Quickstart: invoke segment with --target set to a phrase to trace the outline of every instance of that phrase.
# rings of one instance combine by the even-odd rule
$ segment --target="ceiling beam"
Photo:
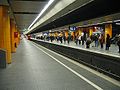
[[[36,1],[45,2],[49,0],[13,0],[16,1]]]
[[[15,14],[39,14],[39,12],[12,12]]]
[[[18,26],[15,16],[13,13],[13,10],[12,5],[10,1],[11,0],[7,0],[8,3],[11,10],[11,12],[14,18],[15,24]]]

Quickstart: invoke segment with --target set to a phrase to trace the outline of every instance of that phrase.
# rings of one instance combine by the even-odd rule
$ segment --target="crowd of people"
[[[90,45],[93,41],[95,45],[91,47],[98,47],[100,44],[100,46],[102,50],[105,43],[105,50],[109,50],[109,49],[111,45],[111,43],[112,45],[114,40],[115,43],[113,44],[118,45],[118,49],[119,47],[118,51],[120,54],[120,34],[118,35],[117,33],[116,36],[112,39],[111,39],[109,34],[107,34],[106,39],[103,34],[97,34],[95,35],[91,35],[89,38],[88,36],[86,40],[83,38],[81,38],[85,36],[80,36],[76,37],[75,42],[77,45],[79,41],[79,43],[80,45],[82,40],[82,44],[83,46],[85,41],[86,45],[86,48],[90,48]]]
[[[115,37],[111,39],[109,34],[108,33],[105,39],[105,36],[102,34],[94,34],[90,36],[84,35],[78,35],[73,38],[73,36],[69,35],[67,37],[64,35],[62,35],[55,37],[51,35],[52,36],[43,36],[45,37],[41,36],[39,39],[50,41],[53,42],[55,40],[58,42],[66,44],[67,43],[68,44],[72,41],[73,41],[77,44],[75,45],[86,45],[86,48],[90,48],[91,43],[95,43],[93,44],[95,45],[92,44],[92,47],[96,47],[100,46],[102,50],[104,47],[104,43],[105,45],[105,50],[109,50],[109,49],[112,43],[113,44],[114,44],[118,46],[118,51],[120,54],[120,34],[118,35],[117,33]]]

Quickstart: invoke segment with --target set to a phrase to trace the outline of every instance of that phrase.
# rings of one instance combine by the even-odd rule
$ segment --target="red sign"
[[[14,38],[17,38],[18,36],[18,32],[14,32]]]

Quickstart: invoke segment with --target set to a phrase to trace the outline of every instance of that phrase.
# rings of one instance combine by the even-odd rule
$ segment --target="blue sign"
[[[69,26],[69,30],[71,31],[75,31],[77,29],[76,26]]]

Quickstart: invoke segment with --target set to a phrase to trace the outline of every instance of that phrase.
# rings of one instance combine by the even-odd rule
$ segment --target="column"
[[[18,29],[18,46],[20,43],[20,33]]]
[[[89,29],[89,36],[91,36],[93,32],[93,28],[91,26]]]
[[[14,35],[15,31],[16,27],[15,29],[15,24],[13,20],[11,18],[10,24],[11,28],[10,26],[11,34],[11,52],[14,53],[16,52],[15,42],[15,38]]]
[[[15,39],[15,47],[17,48],[19,43],[18,38],[18,30],[16,26],[15,27],[14,37]]]
[[[10,18],[8,12],[8,7],[6,6],[0,6],[0,48],[7,50],[6,51],[6,61],[9,65],[11,62],[11,42],[10,37],[11,39],[10,34]]]
[[[82,35],[83,32],[81,31],[83,31],[82,28],[79,28],[79,32],[78,30],[80,36],[81,35]]]
[[[112,35],[112,24],[106,24],[105,27],[105,40],[108,33],[109,34],[111,39]]]

